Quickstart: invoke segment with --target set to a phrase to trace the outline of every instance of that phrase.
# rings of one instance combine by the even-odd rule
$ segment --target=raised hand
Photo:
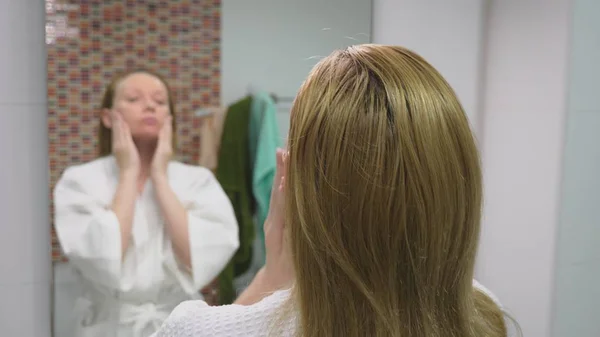
[[[285,228],[285,200],[284,196],[285,186],[285,176],[284,176],[287,158],[287,154],[283,149],[278,149],[276,154],[277,158],[277,166],[272,188],[269,211],[267,218],[264,225],[266,252],[266,262],[263,273],[270,286],[276,289],[280,289],[290,286],[293,281],[294,276],[293,265],[290,255]]]
[[[172,138],[172,117],[168,116],[165,120],[163,125],[160,131],[157,146],[152,160],[151,169],[151,174],[152,178],[162,177],[166,177],[168,165],[173,155]]]
[[[129,173],[137,175],[140,169],[140,159],[138,150],[133,141],[129,127],[118,112],[112,110],[110,114],[112,122],[112,152],[116,159],[116,161],[121,173]]]
[[[260,269],[251,283],[241,295],[236,299],[235,304],[244,305],[250,305],[256,303],[272,292],[283,289],[290,288],[293,284],[295,276],[294,268],[290,253],[290,250],[285,223],[285,178],[284,174],[287,164],[287,154],[284,150],[278,149],[276,155],[277,166],[272,188],[271,195],[269,213],[264,224],[266,251],[266,263],[264,267]]]

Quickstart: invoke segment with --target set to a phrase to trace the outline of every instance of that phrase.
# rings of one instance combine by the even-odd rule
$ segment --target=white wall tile
[[[53,310],[53,328],[55,337],[77,337],[72,335],[73,331],[73,322],[72,320],[73,310],[77,297],[81,294],[82,290],[81,285],[78,280],[72,267],[67,263],[55,263],[53,268],[54,272],[54,302],[52,306]]]
[[[557,263],[559,268],[594,260],[600,261],[600,110],[587,112],[573,112],[569,115],[564,164],[564,172],[562,192],[562,201],[561,222],[559,228]],[[597,271],[600,276],[600,266]]]
[[[557,240],[556,273],[553,331],[553,337],[573,336],[584,337],[600,337],[600,310],[598,304],[600,300],[600,222],[600,96],[598,92],[598,80],[600,73],[600,2],[593,0],[576,0],[573,13],[573,40],[570,63],[571,73],[569,93],[569,102],[570,110],[568,115],[562,187],[561,214]]]
[[[50,231],[48,215],[48,156],[46,90],[46,58],[44,38],[45,17],[43,0],[20,1],[16,0],[0,1],[0,110],[0,155],[3,159],[0,166],[0,273],[0,336],[46,337],[51,335],[51,306]]]
[[[553,336],[558,337],[568,337],[572,336],[581,337],[596,337],[600,336],[600,310],[598,306],[598,302],[600,298],[600,274],[598,271],[599,261],[595,261],[561,268],[556,277],[556,287],[560,290],[557,294],[555,308],[554,332]]]
[[[0,284],[43,282],[50,284],[51,266],[50,227],[48,208],[48,172],[46,106],[42,104],[34,105],[14,105],[0,104],[0,155],[8,160],[2,165],[0,173],[0,213],[2,217],[2,226],[0,226],[0,255],[4,258],[0,259]]]
[[[547,1],[489,1],[484,84],[482,159],[484,174],[485,203],[479,254],[476,272],[482,283],[493,290],[522,327],[524,336],[547,337],[551,335],[555,256],[556,229],[559,221],[560,192],[567,101],[569,40],[571,20],[569,0]]]
[[[574,12],[573,34],[571,57],[571,97],[569,105],[571,110],[600,110],[600,96],[598,93],[598,80],[600,77],[600,67],[598,63],[600,59],[600,1],[594,0],[575,0]]]
[[[50,318],[50,284],[15,284],[0,286],[0,297],[2,300],[2,305],[0,305],[0,324],[2,336],[35,337],[49,336],[51,323]]]
[[[32,103],[45,103],[47,95],[46,90],[45,14],[44,0],[30,0],[26,1],[4,0],[0,3],[0,67],[2,75],[0,82],[0,103],[11,103],[15,104]]]
[[[431,63],[446,79],[456,92],[475,130],[479,133],[479,119],[483,52],[485,43],[484,36],[485,32],[484,28],[485,22],[484,12],[486,0],[455,0],[451,1],[441,0],[373,0],[373,39],[374,43],[401,45],[411,49],[418,53]]]

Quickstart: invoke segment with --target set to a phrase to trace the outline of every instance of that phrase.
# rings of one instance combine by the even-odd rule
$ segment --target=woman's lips
[[[142,119],[143,124],[147,125],[151,125],[153,126],[158,124],[158,120],[156,118],[152,117],[146,117]]]

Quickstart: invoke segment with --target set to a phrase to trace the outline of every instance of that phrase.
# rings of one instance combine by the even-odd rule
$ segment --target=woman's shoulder
[[[53,193],[56,201],[65,198],[80,198],[82,194],[92,195],[99,200],[105,201],[111,200],[114,192],[117,171],[116,164],[112,156],[103,157],[84,163],[70,166],[64,170],[61,176],[54,187]]]
[[[489,289],[483,285],[475,279],[473,279],[473,287],[489,297],[497,306],[501,308],[503,307],[498,297]]]
[[[63,179],[76,180],[81,179],[88,180],[92,177],[98,178],[102,175],[109,175],[114,165],[114,158],[111,156],[107,156],[105,157],[101,157],[88,162],[72,165],[68,167],[63,171],[62,176]]]
[[[265,336],[272,327],[277,323],[279,318],[277,314],[280,308],[288,297],[288,291],[274,293],[256,304],[247,306],[238,305],[210,306],[201,301],[187,301],[180,304],[171,314],[154,337],[212,337],[221,336],[242,337]],[[277,326],[282,331],[292,333],[293,326],[289,323],[286,327]]]

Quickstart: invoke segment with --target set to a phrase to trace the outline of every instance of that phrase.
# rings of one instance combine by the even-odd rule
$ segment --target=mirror
[[[296,92],[313,65],[334,49],[371,41],[371,1],[367,0],[283,0],[236,1],[202,0],[141,1],[104,1],[46,0],[46,39],[48,55],[48,118],[51,189],[55,190],[52,205],[54,279],[53,311],[54,337],[87,337],[108,331],[108,335],[145,337],[150,335],[166,314],[181,300],[202,297],[211,304],[227,303],[246,285],[265,260],[260,230],[265,214],[264,193],[236,194],[234,183],[242,177],[253,176],[258,151],[271,149],[258,141],[258,135],[265,135],[281,145],[287,134],[290,108]],[[210,234],[215,242],[221,242],[220,250],[200,249],[186,258],[177,243],[170,242],[171,229],[165,227],[163,209],[156,197],[159,187],[138,181],[128,240],[120,241],[124,234],[115,226],[121,219],[113,207],[119,180],[117,162],[99,158],[99,133],[102,115],[110,125],[114,110],[123,115],[141,106],[159,116],[167,95],[175,104],[175,160],[185,164],[166,170],[170,187],[183,207],[197,218],[188,218],[189,225],[210,214],[229,227],[208,233],[196,228],[189,235]],[[163,82],[152,75],[129,76],[118,81],[110,108],[101,109],[104,90],[118,74],[141,68],[148,69],[165,77]],[[145,131],[162,129],[163,121],[157,118],[144,122]],[[245,165],[228,176],[221,168],[241,163]],[[195,167],[201,164],[214,172],[216,179]],[[245,136],[253,146],[235,148]],[[240,249],[236,251],[231,242],[232,237],[240,240]],[[153,316],[144,311],[149,305],[154,306]],[[165,81],[171,87],[170,97],[164,86]],[[210,254],[216,261],[201,261]],[[143,132],[130,125],[130,133]],[[244,181],[245,186],[253,187],[253,181]],[[261,116],[258,123],[248,116]],[[234,132],[236,122],[241,133]],[[197,192],[191,187],[204,186]],[[247,208],[253,212],[241,215]]]

